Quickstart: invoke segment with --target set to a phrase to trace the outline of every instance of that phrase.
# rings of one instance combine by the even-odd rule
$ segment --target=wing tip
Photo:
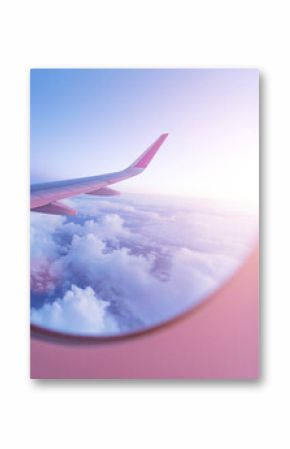
[[[170,134],[167,132],[162,134],[159,137],[132,165],[132,167],[144,170],[149,164],[161,146],[168,136]]]

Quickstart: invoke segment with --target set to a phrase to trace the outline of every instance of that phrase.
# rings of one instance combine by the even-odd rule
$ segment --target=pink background
[[[259,260],[258,248],[230,282],[214,295],[203,305],[176,321],[155,331],[128,339],[110,342],[83,345],[52,343],[31,338],[31,378],[96,378],[177,379],[257,379],[259,374]]]

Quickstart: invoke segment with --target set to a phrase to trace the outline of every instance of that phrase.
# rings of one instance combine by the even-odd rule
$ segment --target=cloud
[[[31,214],[30,238],[31,276],[31,290],[38,293],[53,291],[56,283],[56,280],[50,271],[50,264],[62,254],[62,244],[55,239],[55,234],[62,226],[65,221],[65,217],[49,215],[45,216],[41,214]]]
[[[80,212],[80,216],[69,218],[48,216],[40,214],[31,220],[31,264],[32,322],[64,331],[78,333],[114,334],[135,330],[154,325],[173,317],[200,301],[225,281],[239,265],[251,247],[256,228],[256,222],[252,215],[245,212],[199,203],[166,201],[162,199],[143,199],[138,202],[136,198],[125,197],[111,200],[87,199],[81,198],[74,200]]]
[[[68,292],[67,290],[63,298],[57,298],[54,302],[46,304],[38,310],[32,308],[31,318],[32,322],[38,325],[48,327],[55,330],[61,330],[65,332],[83,334],[116,333],[118,330],[118,326],[113,317],[107,311],[109,303],[98,298],[92,288],[88,287],[84,289],[79,288],[73,284]]]

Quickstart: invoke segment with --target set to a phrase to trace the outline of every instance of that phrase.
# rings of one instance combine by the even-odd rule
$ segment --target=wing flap
[[[42,213],[57,215],[76,215],[77,211],[62,203],[57,201],[58,202],[49,203],[45,205],[38,207],[34,208],[34,211]]]
[[[104,187],[93,191],[91,191],[87,193],[88,195],[101,196],[115,196],[120,195],[120,192],[114,189],[108,187]]]

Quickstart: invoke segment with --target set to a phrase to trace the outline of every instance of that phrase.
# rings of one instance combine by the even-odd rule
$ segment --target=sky
[[[31,73],[31,182],[40,182],[101,174],[125,168],[161,134],[168,131],[169,136],[148,168],[141,176],[123,182],[115,187],[122,192],[148,193],[231,200],[256,204],[258,200],[259,77],[258,70],[246,69],[153,69],[120,69],[116,70],[104,69],[33,69]]]

